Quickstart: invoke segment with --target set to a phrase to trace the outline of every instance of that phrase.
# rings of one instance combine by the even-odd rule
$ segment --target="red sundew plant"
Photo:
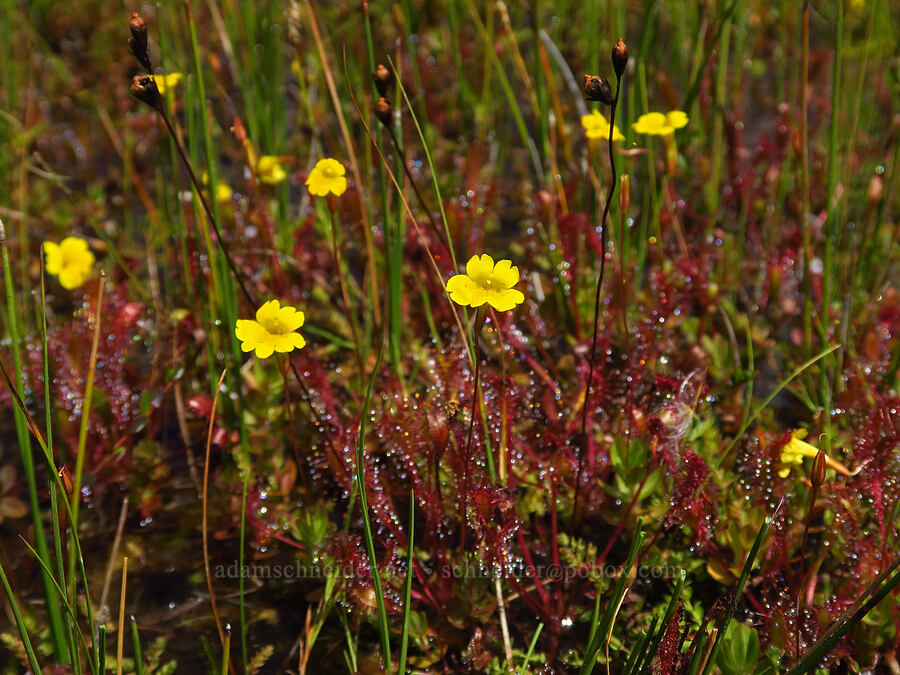
[[[171,672],[624,673],[796,673],[820,670],[897,670],[900,492],[900,308],[896,197],[898,134],[894,16],[883,1],[814,7],[784,1],[710,7],[579,3],[401,3],[397,6],[232,1],[223,5],[164,2],[122,18],[115,7],[13,7],[0,15],[0,246],[5,301],[0,316],[3,487],[0,570],[9,610],[0,634],[12,668],[34,672]]]

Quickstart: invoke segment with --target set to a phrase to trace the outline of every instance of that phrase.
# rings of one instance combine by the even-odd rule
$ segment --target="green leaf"
[[[743,672],[758,661],[760,649],[759,639],[755,629],[745,624],[732,620],[727,629],[725,638],[722,644],[717,663],[724,673],[737,675]]]

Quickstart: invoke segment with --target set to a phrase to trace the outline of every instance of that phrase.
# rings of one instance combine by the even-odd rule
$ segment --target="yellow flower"
[[[666,114],[655,112],[648,113],[640,116],[638,120],[633,125],[634,130],[638,133],[648,135],[656,135],[667,136],[673,134],[675,130],[686,126],[689,120],[687,115],[683,111],[677,110],[673,110]]]
[[[323,158],[318,161],[310,173],[305,183],[308,187],[311,194],[317,196],[325,196],[329,194],[340,196],[347,190],[346,167],[333,158]]]
[[[220,203],[226,203],[231,201],[233,193],[229,185],[225,182],[219,181],[216,188],[216,200]]]
[[[256,167],[256,172],[258,177],[261,182],[271,185],[275,185],[285,180],[287,174],[280,162],[279,157],[271,155],[264,155],[259,157]]]
[[[786,478],[789,474],[792,466],[801,465],[803,457],[815,458],[820,451],[809,443],[803,440],[807,435],[807,431],[801,429],[794,432],[782,450],[780,461],[783,466],[778,471],[779,477]],[[842,463],[826,455],[825,462],[828,467],[846,476],[858,474],[859,468],[852,472]]]
[[[76,237],[67,237],[59,244],[52,242],[44,242],[43,250],[46,255],[46,271],[50,274],[58,277],[61,285],[68,290],[75,289],[82,285],[93,270],[95,262],[95,256],[90,250],[86,241]]]
[[[457,274],[449,279],[446,286],[452,300],[460,305],[478,307],[486,303],[498,311],[505,311],[513,308],[525,300],[522,292],[513,288],[519,279],[519,270],[508,260],[500,260],[495,264],[490,255],[473,256],[467,263],[465,275]]]
[[[590,114],[582,117],[581,122],[588,139],[608,139],[609,135],[609,122],[599,111],[595,110]],[[623,142],[625,138],[619,129],[617,125],[614,125],[613,132],[613,141],[618,142]]]
[[[245,352],[255,351],[257,358],[268,358],[274,351],[285,353],[305,347],[306,341],[300,334],[295,332],[304,324],[304,313],[290,306],[281,307],[278,300],[271,300],[262,305],[256,312],[256,320],[236,320],[235,336],[241,341],[241,349]]]
[[[782,478],[786,478],[790,472],[791,466],[796,465],[801,465],[803,457],[809,457],[814,458],[818,453],[818,449],[806,442],[802,440],[807,434],[806,430],[801,429],[794,432],[791,437],[782,450],[780,461],[784,466],[779,470],[778,475]]]
[[[168,74],[154,76],[155,81],[160,95],[165,96],[167,90],[175,88],[183,78],[183,74],[177,72],[167,73]]]
[[[215,194],[216,200],[220,203],[226,203],[231,201],[233,193],[229,185],[225,182],[220,180],[217,183]],[[209,184],[209,176],[208,171],[204,170],[202,177],[202,181],[207,187]]]

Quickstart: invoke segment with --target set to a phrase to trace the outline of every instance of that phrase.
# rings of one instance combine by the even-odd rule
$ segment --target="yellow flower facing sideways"
[[[160,95],[165,96],[168,90],[173,90],[180,83],[183,78],[183,74],[178,72],[173,72],[162,75],[155,75],[154,80]]]
[[[241,348],[243,352],[255,351],[256,356],[260,358],[268,358],[273,352],[286,353],[305,347],[306,342],[302,335],[296,332],[304,323],[304,313],[290,306],[281,307],[279,300],[271,300],[262,305],[257,311],[255,320],[236,320],[235,336],[241,341]]]
[[[305,183],[312,195],[317,196],[325,196],[331,194],[339,197],[347,190],[346,168],[343,164],[333,158],[323,158],[318,161],[310,173]]]
[[[287,174],[280,161],[279,157],[271,155],[264,155],[259,157],[256,166],[256,173],[260,181],[266,184],[275,185],[283,181],[287,178]]]
[[[634,130],[638,133],[648,135],[653,135],[668,136],[674,134],[675,130],[679,129],[687,125],[689,120],[687,114],[679,110],[674,110],[665,114],[653,112],[641,115],[633,125]]]
[[[46,256],[46,273],[56,276],[63,287],[70,290],[80,287],[92,273],[95,262],[95,257],[85,240],[77,237],[67,237],[58,244],[51,242],[44,242],[43,249]]]
[[[794,432],[782,450],[780,461],[783,466],[778,471],[779,478],[787,478],[792,467],[801,465],[804,457],[815,458],[820,450],[803,440],[807,435],[807,430],[800,429]],[[840,462],[826,455],[825,462],[828,467],[846,476],[855,474]]]
[[[513,288],[519,281],[519,270],[508,260],[500,260],[495,264],[490,255],[473,256],[466,265],[466,274],[457,274],[449,279],[446,286],[452,300],[460,305],[478,307],[487,304],[499,311],[508,311],[524,301],[523,292]]]
[[[599,111],[595,110],[590,114],[582,117],[581,122],[588,139],[608,139],[609,135],[609,121]],[[616,124],[613,128],[613,142],[623,142],[625,138]]]

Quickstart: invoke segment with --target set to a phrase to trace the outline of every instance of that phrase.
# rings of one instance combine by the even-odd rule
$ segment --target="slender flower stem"
[[[330,214],[331,226],[332,251],[337,269],[339,283],[345,312],[354,344],[354,349],[360,372],[363,372],[363,361],[360,342],[354,317],[351,311],[351,306],[348,288],[344,276],[342,260],[338,239],[338,225],[336,213],[336,206],[333,197],[329,196],[328,201],[328,207]]]
[[[406,162],[405,154],[392,128],[387,127],[393,146],[401,159],[401,163],[407,178],[418,200],[428,219],[434,233],[439,241],[446,239],[446,234],[440,230],[434,216],[426,203]]]
[[[486,310],[484,305],[477,310],[475,320],[475,329],[473,334],[474,354],[475,361],[473,394],[470,417],[470,421],[464,455],[464,462],[463,483],[460,490],[459,514],[460,518],[460,551],[465,551],[466,546],[467,526],[466,513],[467,509],[470,459],[474,433],[474,429],[480,395],[480,366],[481,356],[479,344],[479,338],[486,316]]]
[[[204,194],[203,190],[185,150],[179,139],[171,122],[162,106],[152,106],[161,116],[177,151],[188,172],[209,221],[216,235],[217,240],[228,264],[244,296],[251,306],[258,306],[256,299],[247,287],[240,272],[237,267],[222,236],[216,219],[209,203]],[[324,433],[328,428],[313,405],[311,395],[294,363],[290,362],[291,369],[303,393],[304,398],[318,426]],[[325,433],[324,438],[333,451],[337,454],[329,435]]]
[[[155,108],[162,118],[174,143],[176,149],[189,174],[192,183],[199,197],[204,210],[215,233],[219,246],[222,251],[236,281],[245,297],[251,305],[256,305],[254,297],[248,289],[244,282],[243,276],[237,267],[223,238],[219,227],[210,205],[204,194],[203,188],[194,171],[191,163],[162,105]]]
[[[582,446],[579,451],[578,466],[573,503],[572,523],[573,527],[577,522],[580,486],[584,471],[584,461],[586,452],[591,445],[587,435],[587,422],[591,388],[595,366],[601,291],[605,271],[606,261],[607,239],[608,235],[606,223],[610,207],[615,191],[617,183],[617,173],[614,156],[613,143],[613,137],[616,109],[619,98],[621,82],[621,76],[617,73],[616,91],[611,106],[609,127],[608,148],[611,175],[611,179],[601,218],[601,253],[600,270],[597,281],[594,304],[592,342],[589,363],[589,374],[585,389],[582,413],[580,439]]]
[[[297,469],[301,476],[301,480],[306,491],[310,491],[305,471],[301,471],[301,458],[299,452],[299,446],[296,435],[294,418],[291,399],[288,372],[291,366],[289,355],[285,355],[280,368],[283,377],[284,397],[284,407],[288,417],[290,437]]]

